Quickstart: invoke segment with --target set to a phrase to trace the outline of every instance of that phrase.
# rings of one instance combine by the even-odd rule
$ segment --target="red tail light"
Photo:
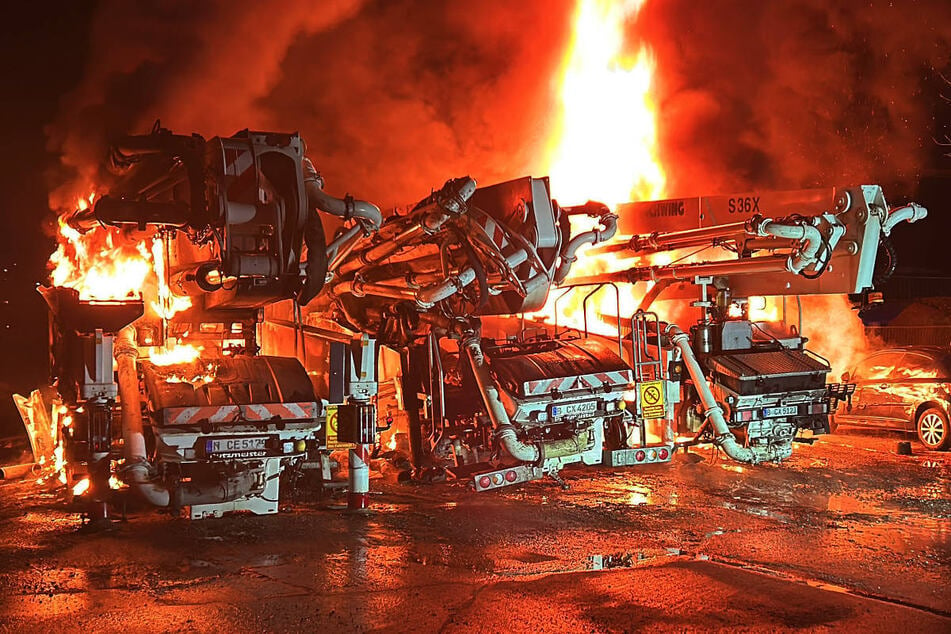
[[[491,479],[487,476],[483,476],[479,479],[479,483],[480,487],[485,488],[489,487],[491,484]]]
[[[660,461],[661,460],[665,460],[669,457],[669,453],[668,449],[664,448],[661,448],[658,453]]]
[[[517,474],[514,470],[510,470],[505,473],[505,479],[509,482],[515,482],[517,479]]]
[[[638,450],[635,455],[635,459],[639,462],[643,462],[644,461],[646,457],[646,453],[642,450]]]

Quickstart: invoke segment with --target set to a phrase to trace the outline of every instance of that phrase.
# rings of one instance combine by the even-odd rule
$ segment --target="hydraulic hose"
[[[670,324],[665,331],[672,343],[680,349],[682,357],[704,409],[704,416],[711,424],[716,435],[715,444],[723,449],[728,456],[736,461],[752,464],[759,462],[758,456],[750,449],[740,445],[731,431],[724,417],[723,410],[717,402],[690,345],[690,337],[674,324]]]

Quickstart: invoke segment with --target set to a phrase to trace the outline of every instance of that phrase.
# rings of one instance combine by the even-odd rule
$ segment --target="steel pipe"
[[[725,238],[740,235],[746,233],[746,222],[738,222],[723,225],[663,233],[657,232],[633,236],[625,250],[630,249],[638,252],[665,250],[707,244],[719,238]]]
[[[302,162],[303,179],[308,202],[311,206],[336,216],[347,218],[358,218],[364,220],[371,231],[377,231],[382,223],[382,213],[378,207],[367,201],[354,199],[350,197],[343,199],[336,198],[323,191],[324,182],[309,158],[303,157]]]
[[[396,287],[378,283],[364,282],[357,280],[351,280],[336,284],[334,287],[334,293],[338,296],[342,294],[350,294],[356,297],[362,297],[368,294],[392,299],[416,301],[417,299],[416,291],[412,289],[403,287]]]
[[[425,234],[427,230],[422,222],[405,230],[391,239],[372,247],[340,266],[339,274],[344,275],[352,273],[366,266],[377,264],[381,262],[398,251],[407,243]],[[448,219],[448,215],[444,214],[440,225]]]
[[[892,229],[898,224],[903,221],[907,221],[913,223],[919,220],[926,218],[928,214],[928,210],[924,207],[915,203],[910,203],[907,205],[892,209],[887,217],[882,224],[882,233],[888,237]]]
[[[791,272],[797,274],[816,262],[819,251],[823,245],[823,236],[817,227],[805,223],[801,224],[788,225],[768,219],[764,219],[758,222],[754,222],[756,236],[764,237],[771,236],[777,238],[795,240],[801,243],[798,249],[788,256],[787,269]],[[827,257],[832,257],[830,252]]]
[[[553,278],[554,284],[560,284],[566,279],[572,265],[577,259],[577,251],[583,246],[587,244],[593,245],[610,240],[616,234],[618,216],[609,211],[604,207],[605,212],[599,216],[599,228],[584,232],[573,238],[563,247],[560,254],[561,260]]]
[[[326,247],[326,251],[328,262],[327,270],[332,272],[341,265],[340,264],[365,237],[363,234],[365,229],[358,223],[339,236]]]
[[[674,324],[669,324],[665,332],[669,336],[672,343],[680,349],[683,360],[704,408],[704,418],[712,424],[716,436],[715,444],[723,449],[728,456],[737,461],[751,464],[755,464],[759,461],[757,455],[750,449],[740,445],[731,431],[725,419],[722,409],[716,400],[690,345],[690,337]]]
[[[496,430],[496,438],[509,455],[523,462],[535,463],[540,459],[540,453],[539,448],[533,444],[525,444],[518,439],[514,428],[500,398],[498,389],[492,377],[479,342],[474,336],[464,343],[468,360],[490,419]]]
[[[519,461],[530,463],[540,463],[549,458],[558,458],[581,453],[591,448],[591,438],[587,429],[582,430],[572,437],[565,439],[527,443],[520,441],[500,398],[498,389],[492,377],[479,342],[477,338],[473,337],[464,342],[465,351],[491,421],[496,430],[496,438],[508,454]]]

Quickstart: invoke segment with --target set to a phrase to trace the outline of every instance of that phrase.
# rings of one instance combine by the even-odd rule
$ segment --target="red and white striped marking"
[[[317,402],[304,402],[300,403],[276,403],[212,406],[179,407],[165,408],[161,413],[163,425],[193,425],[207,423],[217,424],[243,421],[258,422],[266,422],[272,420],[290,421],[301,420],[311,420],[317,417],[319,409]]]
[[[617,371],[602,372],[559,378],[543,379],[535,381],[528,381],[523,384],[523,390],[526,396],[535,396],[547,394],[553,391],[564,392],[581,389],[601,388],[606,386],[617,387],[633,383],[633,375],[631,370],[621,370]]]
[[[348,510],[361,510],[368,508],[369,498],[369,469],[368,462],[370,457],[368,446],[364,445],[357,445],[349,450],[349,473]]]
[[[251,151],[230,147],[224,149],[225,159],[225,175],[237,176],[243,173],[253,166],[254,159]]]

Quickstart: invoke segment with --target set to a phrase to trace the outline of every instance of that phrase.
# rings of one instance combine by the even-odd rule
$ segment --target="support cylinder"
[[[369,496],[369,451],[366,445],[359,444],[349,450],[349,475],[348,510],[361,510],[368,508]]]

